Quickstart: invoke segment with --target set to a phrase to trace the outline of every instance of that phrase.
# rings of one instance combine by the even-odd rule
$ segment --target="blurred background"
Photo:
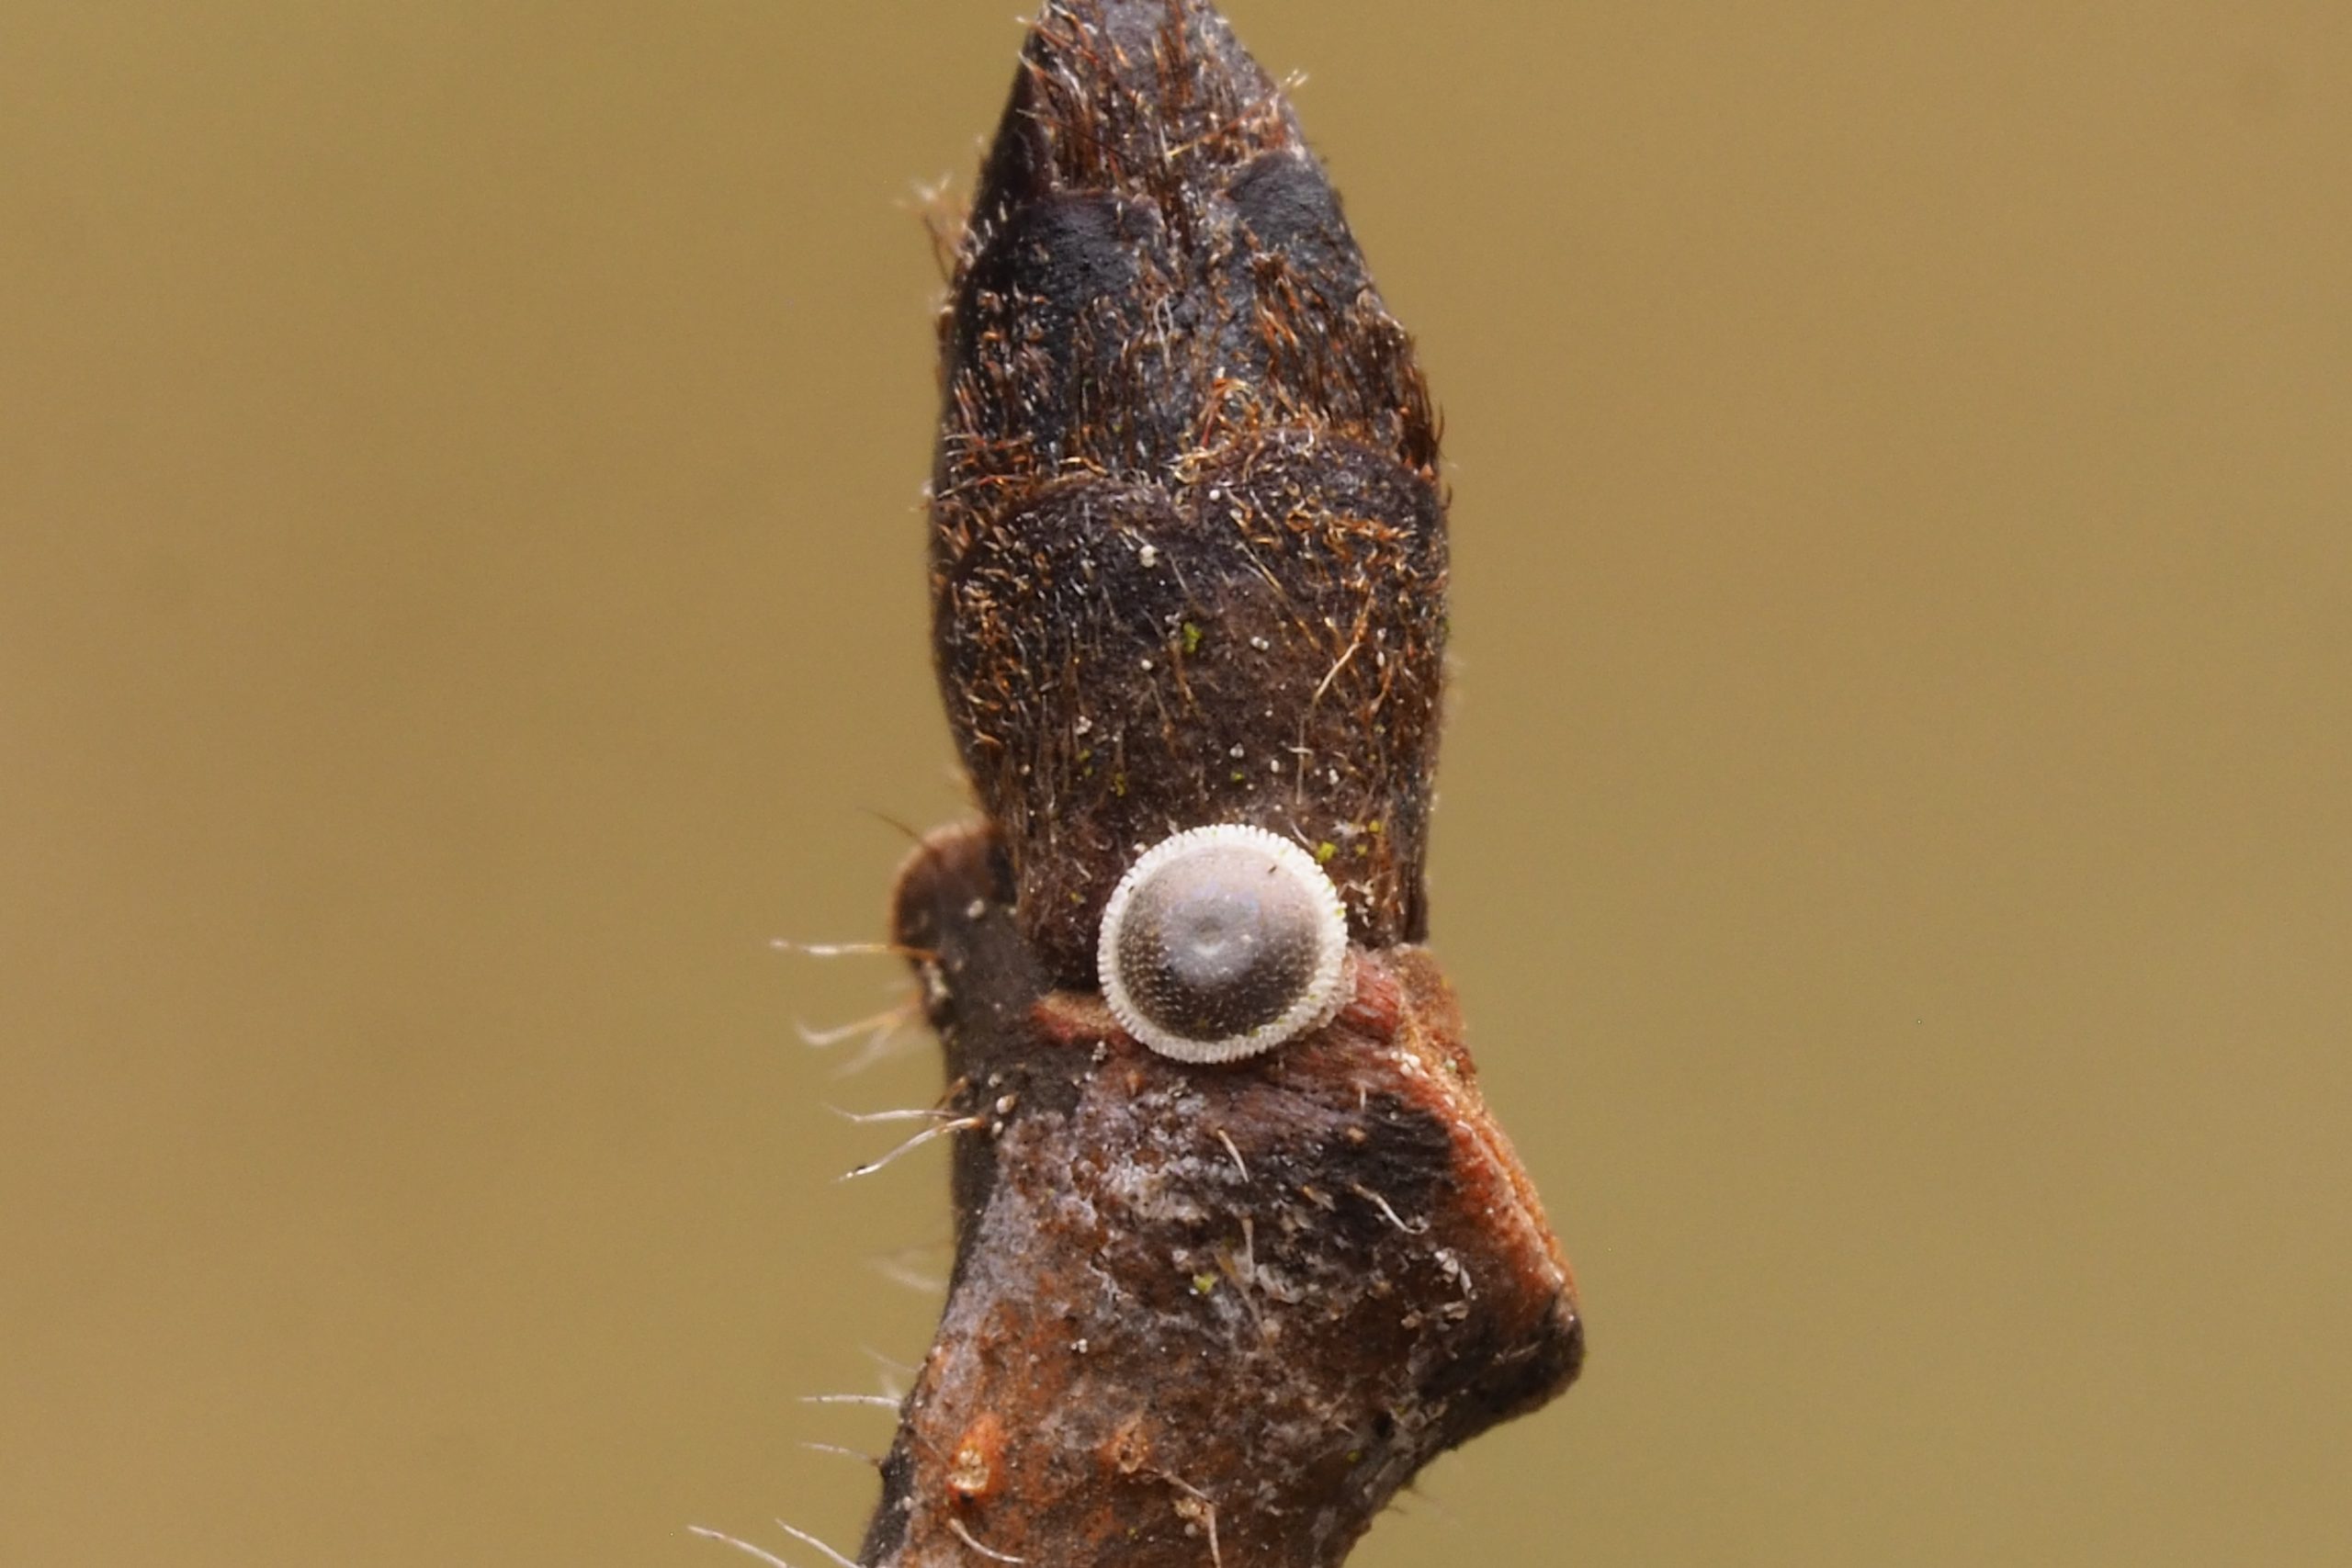
[[[929,466],[935,276],[915,187],[970,177],[1021,39],[1004,4],[10,4],[0,20],[0,1562],[725,1564],[690,1522],[758,1540],[808,1568],[770,1517],[853,1544],[874,1492],[863,1465],[803,1443],[880,1450],[888,1413],[798,1400],[885,1389],[926,1345],[948,1221],[937,1150],[847,1187],[833,1179],[890,1139],[828,1114],[926,1100],[937,1073],[924,1043],[854,1077],[795,1035],[888,1009],[904,991],[888,961],[784,956],[770,940],[873,938],[902,835],[964,809],[927,664],[918,488]],[[1231,0],[1233,21],[1297,100],[1449,415],[1459,655],[1434,856],[1435,921],[1487,1079],[1585,1280],[1592,1359],[1565,1402],[1443,1461],[1366,1542],[1362,1564],[2341,1563],[2352,1551],[2352,10],[2336,0],[1697,5]]]

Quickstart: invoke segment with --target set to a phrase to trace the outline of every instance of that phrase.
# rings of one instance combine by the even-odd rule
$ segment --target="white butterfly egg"
[[[1218,825],[1181,831],[1142,853],[1117,885],[1104,908],[1096,956],[1105,1000],[1128,1033],[1157,1053],[1191,1063],[1226,1062],[1256,1055],[1329,1021],[1344,1000],[1348,922],[1338,891],[1313,857],[1290,840],[1255,826]]]

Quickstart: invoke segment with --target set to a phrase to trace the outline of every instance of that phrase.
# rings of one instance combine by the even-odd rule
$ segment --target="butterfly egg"
[[[1240,825],[1219,825],[1180,831],[1141,854],[1114,888],[1102,916],[1097,955],[1104,998],[1126,1032],[1153,1051],[1191,1063],[1226,1062],[1256,1055],[1329,1021],[1342,1003],[1349,928],[1338,890],[1309,853],[1270,830]]]

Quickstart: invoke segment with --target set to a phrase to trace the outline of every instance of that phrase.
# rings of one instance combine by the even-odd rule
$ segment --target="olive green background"
[[[799,1443],[880,1449],[888,1413],[797,1398],[879,1389],[924,1346],[933,1301],[884,1277],[937,1271],[946,1214],[936,1149],[849,1187],[832,1179],[892,1137],[826,1113],[922,1100],[936,1071],[922,1049],[846,1080],[793,1034],[893,1004],[890,963],[780,956],[771,938],[870,938],[909,825],[963,809],[927,666],[918,488],[928,466],[935,276],[913,188],[973,168],[1020,38],[1001,4],[7,4],[0,7],[0,1563],[724,1564],[700,1521],[812,1562],[768,1517],[854,1541],[873,1490],[861,1464]],[[1297,99],[1449,414],[1457,663],[1433,867],[1435,920],[1487,1078],[1585,1281],[1592,1359],[1566,1401],[1440,1463],[1362,1550],[1363,1564],[2314,1563],[2352,1560],[2352,9],[2309,3],[1232,4],[1236,24]]]

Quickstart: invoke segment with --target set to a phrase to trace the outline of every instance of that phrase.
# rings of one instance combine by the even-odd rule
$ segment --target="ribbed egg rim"
[[[1216,824],[1182,830],[1148,849],[1129,866],[1105,905],[1098,935],[1097,962],[1103,997],[1123,1028],[1146,1047],[1172,1059],[1199,1064],[1228,1063],[1259,1055],[1329,1021],[1344,1004],[1343,981],[1349,941],[1345,909],[1337,889],[1319,863],[1301,846],[1268,829],[1246,824]],[[1322,917],[1316,965],[1303,992],[1282,1014],[1247,1032],[1212,1040],[1200,1040],[1171,1032],[1143,1015],[1131,998],[1116,964],[1116,941],[1126,909],[1137,888],[1166,864],[1200,847],[1238,843],[1264,850],[1282,870],[1312,888]]]

